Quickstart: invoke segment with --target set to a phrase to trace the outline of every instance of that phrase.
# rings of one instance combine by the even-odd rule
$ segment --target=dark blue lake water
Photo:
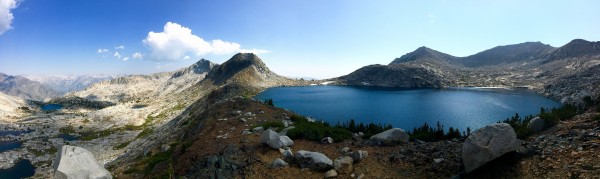
[[[333,124],[346,122],[354,118],[357,122],[389,124],[393,126],[409,130],[422,125],[426,122],[432,125],[439,121],[445,128],[452,127],[464,130],[468,127],[475,129],[509,118],[517,113],[521,116],[538,114],[541,108],[551,108],[561,106],[559,102],[544,97],[532,91],[521,89],[492,89],[470,88],[430,89],[408,89],[369,87],[335,86],[311,86],[307,87],[286,87],[270,88],[255,96],[257,100],[273,99],[275,106],[285,108],[306,116],[310,116]]]
[[[33,132],[30,130],[26,130],[24,131],[0,131],[0,137],[8,135],[12,135],[16,136],[26,133]]]
[[[45,111],[58,110],[63,108],[63,105],[57,104],[48,104],[41,106],[41,109]]]
[[[0,153],[6,151],[15,149],[20,148],[22,144],[20,142],[16,141],[0,141]]]
[[[5,179],[17,179],[30,177],[34,175],[35,173],[35,167],[33,166],[29,160],[18,160],[13,167],[6,169],[0,169],[0,178]]]
[[[79,137],[68,134],[59,134],[58,137],[61,138],[66,141],[71,141],[78,140],[79,138]]]

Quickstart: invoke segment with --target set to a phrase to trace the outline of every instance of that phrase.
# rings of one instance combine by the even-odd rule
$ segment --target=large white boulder
[[[533,132],[538,132],[543,130],[544,128],[545,123],[544,120],[539,117],[536,117],[529,121],[528,128]]]
[[[64,145],[59,152],[56,157],[53,164],[54,168],[54,179],[78,179],[82,178],[91,179],[112,179],[112,175],[100,164],[97,161],[94,157],[90,152],[83,148],[74,146]]]
[[[270,140],[279,138],[280,134],[272,130],[268,129],[269,130],[265,130],[261,135],[261,139],[260,137],[261,143],[266,144]]]
[[[318,171],[326,171],[332,168],[333,168],[333,161],[323,154],[318,152],[313,152],[301,150],[297,152],[296,151],[295,158],[296,162],[302,167],[300,168],[309,168]]]
[[[292,140],[287,136],[282,136],[278,133],[269,129],[269,130],[264,131],[262,135],[261,136],[261,143],[268,145],[270,148],[275,149],[292,146],[294,144]]]
[[[398,128],[394,128],[387,130],[378,134],[374,135],[369,139],[372,144],[379,145],[390,145],[402,143],[408,143],[409,139],[409,135],[402,129]]]
[[[280,148],[292,146],[294,144],[292,140],[287,136],[280,136],[277,138],[275,138],[268,141],[267,144],[270,148],[274,149],[278,149]]]
[[[505,154],[518,149],[520,145],[520,142],[517,138],[516,134],[511,126],[505,123],[496,123],[491,125],[481,128],[472,133],[465,141],[462,148],[462,156],[466,171],[470,172],[487,163]]]

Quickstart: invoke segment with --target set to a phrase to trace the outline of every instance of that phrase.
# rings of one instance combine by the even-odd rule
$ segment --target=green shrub
[[[545,123],[545,127],[543,128],[549,128],[559,123],[560,120],[565,120],[573,117],[578,114],[577,113],[577,107],[574,105],[570,104],[566,104],[561,107],[549,110],[542,108],[540,112],[539,117],[543,119]]]
[[[325,137],[330,137],[334,139],[334,141],[338,142],[346,139],[350,139],[352,137],[352,133],[350,131],[340,127],[331,127],[328,123],[322,122],[312,122],[308,121],[305,117],[297,115],[293,115],[289,118],[295,122],[294,128],[288,131],[287,134],[290,138],[295,139],[303,138],[309,140],[319,141]]]
[[[600,115],[597,115],[593,117],[592,120],[596,121],[600,121]]]
[[[128,145],[130,145],[128,144],[132,142],[130,141],[126,142],[125,142],[118,145],[112,148],[115,150],[123,149],[124,148]]]
[[[438,122],[435,129],[428,124],[424,122],[423,126],[417,128],[413,128],[413,130],[408,132],[409,136],[413,139],[417,139],[423,141],[432,142],[449,139],[459,138],[463,137],[459,129],[455,129],[452,127],[449,128],[448,133],[444,132],[444,127]]]

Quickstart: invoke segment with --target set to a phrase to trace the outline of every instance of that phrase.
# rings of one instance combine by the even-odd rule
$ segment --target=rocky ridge
[[[533,89],[544,95],[563,102],[577,102],[582,97],[588,95],[595,97],[599,92],[597,82],[600,76],[596,71],[600,62],[600,43],[576,39],[561,47],[557,48],[537,42],[530,42],[513,45],[500,46],[466,57],[455,57],[425,47],[421,47],[414,51],[396,59],[388,65],[370,65],[359,69],[347,75],[327,80],[336,82],[334,84],[368,86],[397,87],[409,88],[430,87],[436,88],[468,86],[489,87],[521,87]]]

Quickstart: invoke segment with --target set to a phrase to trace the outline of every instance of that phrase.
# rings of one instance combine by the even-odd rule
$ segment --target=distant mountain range
[[[45,86],[38,82],[30,80],[24,77],[20,76],[13,76],[0,73],[0,92],[9,95],[19,97],[24,99],[37,100],[43,100],[47,98],[58,97],[60,93],[50,88]]]
[[[125,75],[115,75],[97,74],[95,75],[20,75],[31,80],[39,82],[44,85],[62,94],[68,93],[69,92],[82,90],[91,85],[98,82],[111,79]]]
[[[411,88],[426,87],[477,86],[522,87],[530,88],[555,99],[566,101],[573,101],[587,95],[595,95],[599,93],[598,86],[600,82],[600,73],[594,71],[600,63],[600,42],[592,42],[580,39],[576,39],[563,46],[558,48],[538,42],[530,42],[496,47],[465,57],[455,57],[423,46],[394,60],[388,65],[371,65],[363,67],[347,75],[332,79],[341,85],[358,85]],[[579,76],[586,76],[585,80]]]

